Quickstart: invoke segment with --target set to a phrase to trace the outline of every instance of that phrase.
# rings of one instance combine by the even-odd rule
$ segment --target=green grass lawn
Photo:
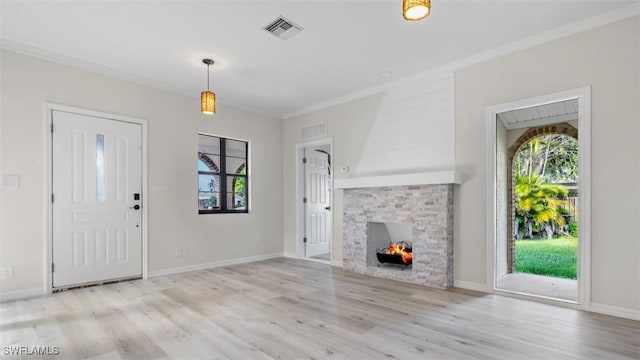
[[[526,273],[573,279],[576,279],[577,251],[578,239],[570,236],[549,239],[536,239],[516,240],[516,272]]]

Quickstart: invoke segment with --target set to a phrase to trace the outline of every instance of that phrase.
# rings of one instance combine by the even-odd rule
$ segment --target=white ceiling
[[[497,0],[432,0],[432,14],[422,22],[405,22],[400,14],[402,0],[366,1],[148,1],[17,1],[3,0],[1,10],[1,36],[3,46],[59,59],[115,75],[198,96],[206,85],[206,67],[200,60],[207,56],[217,61],[212,70],[212,88],[220,102],[279,117],[311,106],[436,67],[573,23],[630,5],[638,0],[617,1],[563,0],[545,1]],[[281,40],[261,29],[280,15],[298,23],[305,30],[288,40]],[[392,72],[392,76],[382,78],[378,74],[384,71]]]
[[[573,99],[563,101],[524,108],[505,112],[497,114],[497,118],[501,121],[507,129],[512,129],[543,125],[548,124],[578,120],[578,108],[579,104],[577,99]]]

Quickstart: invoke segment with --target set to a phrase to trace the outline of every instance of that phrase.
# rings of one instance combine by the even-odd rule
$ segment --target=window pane
[[[220,156],[198,153],[198,171],[220,172]]]
[[[247,194],[246,177],[242,176],[227,176],[227,208],[236,210],[239,209],[245,209],[247,202]]]
[[[199,192],[198,197],[199,210],[220,210],[220,192]]]
[[[219,175],[199,174],[198,196],[199,210],[212,210],[219,209],[221,203],[219,186],[220,184],[220,179]]]
[[[105,202],[105,140],[103,134],[97,134],[96,137],[96,202]]]
[[[232,193],[243,193],[247,192],[246,183],[246,177],[242,176],[227,176],[227,192]]]
[[[204,135],[199,135],[199,141],[198,152],[203,153],[219,155],[220,153],[220,138],[212,136]]]
[[[242,158],[228,157],[226,159],[226,166],[227,174],[246,174],[246,160]]]
[[[220,192],[220,176],[216,174],[213,175],[209,174],[199,174],[199,178],[198,189],[199,192]]]
[[[246,158],[246,143],[247,142],[234,140],[226,139],[226,155],[229,156],[242,158]]]
[[[198,161],[198,171],[211,171],[207,165],[199,158]]]
[[[242,210],[246,209],[247,198],[247,194],[245,193],[227,193],[227,206],[228,210]]]

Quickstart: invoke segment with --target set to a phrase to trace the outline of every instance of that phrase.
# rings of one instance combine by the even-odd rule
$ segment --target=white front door
[[[305,206],[306,254],[307,258],[329,253],[329,240],[331,235],[330,222],[330,174],[328,154],[311,149],[305,149],[305,195],[306,201]]]
[[[131,123],[60,111],[53,111],[52,158],[53,176],[52,180],[53,198],[53,287],[57,288],[116,279],[142,276],[142,200],[142,166],[141,125]]]

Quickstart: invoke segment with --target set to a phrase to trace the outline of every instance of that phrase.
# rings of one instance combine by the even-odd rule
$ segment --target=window
[[[217,213],[248,213],[248,142],[214,136],[199,134],[198,159],[198,208],[200,214]]]

